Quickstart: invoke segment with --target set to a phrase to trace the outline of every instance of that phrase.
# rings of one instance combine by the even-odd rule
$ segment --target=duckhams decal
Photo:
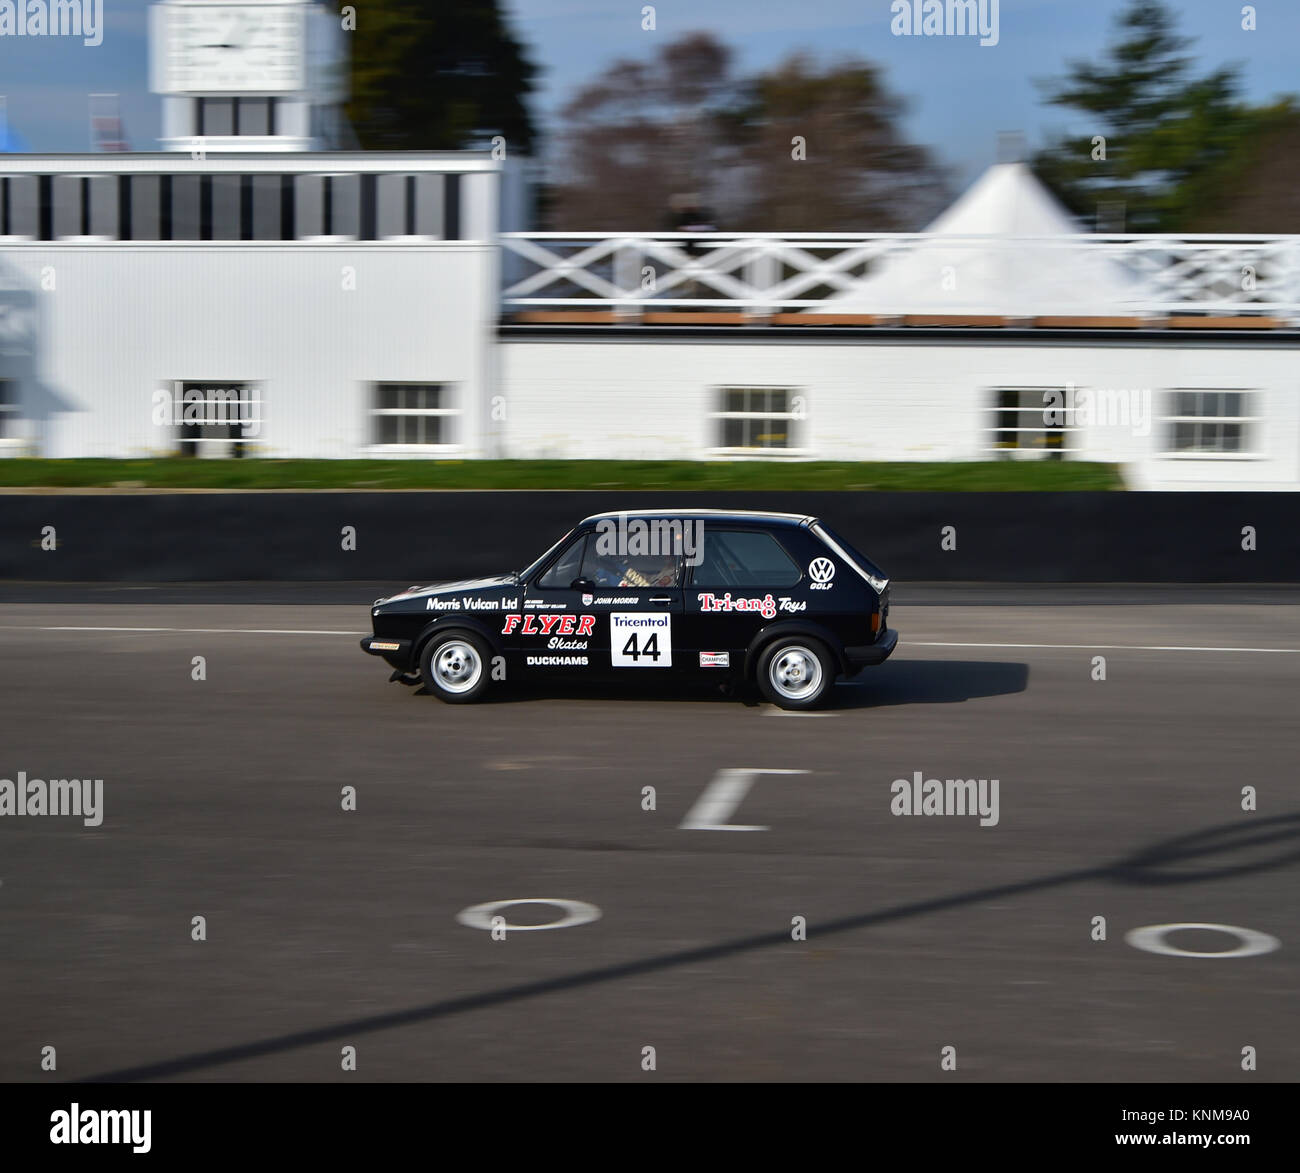
[[[591,615],[576,616],[571,614],[559,615],[530,613],[525,615],[517,614],[509,614],[505,616],[502,634],[511,634],[517,632],[522,635],[535,635],[540,636],[563,635],[588,636],[592,635],[596,617]]]

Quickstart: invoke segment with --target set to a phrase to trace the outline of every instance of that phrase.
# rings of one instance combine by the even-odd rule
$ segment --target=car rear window
[[[707,587],[781,587],[797,584],[802,572],[772,535],[761,531],[717,530],[706,526],[703,535],[701,562],[694,568],[693,585]]]
[[[842,536],[822,522],[818,522],[814,529],[823,533],[842,548],[858,565],[861,569],[880,579],[888,579],[888,575]]]

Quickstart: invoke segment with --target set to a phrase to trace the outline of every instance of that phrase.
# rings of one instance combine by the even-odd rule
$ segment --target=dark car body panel
[[[850,675],[891,655],[898,637],[887,625],[888,584],[873,565],[865,572],[862,556],[829,542],[818,532],[816,519],[794,515],[692,510],[600,514],[585,519],[524,573],[414,587],[372,605],[373,634],[361,646],[400,672],[417,672],[424,643],[436,632],[460,628],[478,634],[504,666],[506,680],[548,675],[625,680],[634,675],[687,676],[722,681],[749,678],[765,646],[783,635],[801,635],[826,645],[842,674]],[[693,526],[705,545],[685,546],[674,556],[676,579],[671,585],[612,585],[581,578],[568,581],[570,567],[587,567],[597,533],[636,518],[654,526],[672,520]]]

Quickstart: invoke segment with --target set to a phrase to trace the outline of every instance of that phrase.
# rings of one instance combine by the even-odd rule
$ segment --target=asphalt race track
[[[102,826],[74,817],[0,817],[0,1079],[120,1078],[208,1080],[666,1080],[1293,1081],[1300,1078],[1300,1017],[1294,1012],[1300,945],[1300,592],[1234,590],[897,588],[891,619],[902,638],[894,660],[843,686],[826,714],[790,716],[751,699],[709,694],[508,693],[486,705],[453,708],[387,680],[386,666],[360,653],[366,607],[313,599],[313,588],[277,588],[279,601],[238,601],[239,590],[23,588],[0,596],[0,778],[103,778]],[[892,782],[922,778],[999,780],[996,825],[971,815],[893,815]],[[548,904],[504,906],[505,939],[456,919],[482,902],[542,899],[595,905],[600,919],[545,931],[522,930],[567,915]],[[1185,954],[1249,950],[1258,936],[1185,929],[1165,935],[1163,955],[1125,941],[1140,927],[1191,923],[1235,926],[1281,943],[1251,957],[1193,957]],[[57,1072],[40,1072],[41,1048],[56,1047]],[[356,1073],[341,1070],[343,1047],[356,1047]],[[1242,1048],[1256,1048],[1257,1071],[1242,1071]],[[1254,787],[1258,810],[1242,811],[1242,787]],[[941,1070],[942,1048],[955,1047],[956,1071]],[[206,918],[206,941],[192,940],[193,917]],[[806,918],[807,940],[792,940],[794,917]],[[356,811],[342,810],[343,788],[355,787]],[[1093,940],[1093,917],[1106,917],[1106,940]],[[205,657],[206,680],[192,679],[193,657]],[[762,829],[691,829],[689,821]]]

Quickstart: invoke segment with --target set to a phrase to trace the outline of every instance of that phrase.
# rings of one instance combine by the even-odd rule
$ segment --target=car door
[[[579,579],[580,600],[585,611],[595,616],[593,651],[603,674],[622,679],[647,674],[658,675],[680,670],[681,662],[675,648],[683,609],[682,556],[665,543],[662,549],[652,545],[649,553],[634,545],[631,552],[594,534],[588,536]]]
[[[511,670],[520,672],[525,677],[554,674],[581,677],[596,668],[592,648],[595,618],[582,601],[583,592],[578,586],[587,533],[576,534],[532,580],[522,584],[517,611],[502,615],[501,639]]]
[[[673,653],[683,605],[681,556],[674,554],[623,554],[605,548],[590,530],[576,537],[524,593],[519,620],[503,638],[526,672],[582,670],[585,674],[613,678],[673,671],[681,662]]]
[[[792,617],[806,604],[800,587],[803,571],[772,533],[761,529],[733,525],[705,527],[696,566],[689,567],[689,579],[685,594],[682,645],[690,664],[701,672],[726,669],[736,672],[743,667],[745,651],[758,631],[779,618]]]

